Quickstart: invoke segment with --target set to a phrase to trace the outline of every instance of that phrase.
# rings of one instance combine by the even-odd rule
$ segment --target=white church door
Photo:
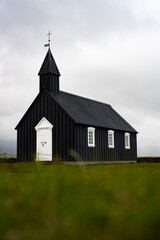
[[[53,126],[47,119],[43,117],[40,122],[39,122],[35,128],[36,132],[37,130],[36,139],[36,160],[39,161],[52,161],[52,130]]]

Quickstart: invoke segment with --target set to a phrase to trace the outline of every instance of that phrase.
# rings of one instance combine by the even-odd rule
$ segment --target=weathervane
[[[44,47],[49,47],[50,49],[50,35],[52,34],[49,30],[47,35],[48,37],[48,44],[45,44]]]

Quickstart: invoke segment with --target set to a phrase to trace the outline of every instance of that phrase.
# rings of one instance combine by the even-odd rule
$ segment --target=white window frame
[[[114,144],[114,131],[112,130],[108,130],[108,147],[110,148],[114,148],[115,147]],[[110,144],[109,139],[109,135],[113,136],[112,137],[112,144]]]
[[[91,127],[88,127],[88,147],[95,147],[95,128]],[[90,138],[89,134],[91,131],[93,135],[93,140],[91,144],[90,141],[89,136]]]
[[[128,133],[125,133],[125,140],[124,138],[125,142],[125,149],[130,149],[130,133],[126,132]],[[126,138],[128,138],[128,144],[126,144]]]

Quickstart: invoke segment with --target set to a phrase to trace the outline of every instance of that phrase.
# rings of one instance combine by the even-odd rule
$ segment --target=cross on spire
[[[47,36],[48,36],[48,40],[50,46],[50,35],[52,34],[49,30]]]
[[[52,34],[49,30],[47,35],[48,37],[48,44],[45,44],[44,47],[49,47],[50,49],[50,43],[51,39],[50,41],[50,35]]]

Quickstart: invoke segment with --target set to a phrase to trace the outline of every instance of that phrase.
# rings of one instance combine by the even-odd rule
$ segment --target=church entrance
[[[47,119],[43,117],[40,122],[39,122],[35,128],[36,132],[37,130],[36,139],[37,137],[36,142],[37,146],[36,147],[36,160],[39,161],[52,161],[52,130],[53,126]]]

